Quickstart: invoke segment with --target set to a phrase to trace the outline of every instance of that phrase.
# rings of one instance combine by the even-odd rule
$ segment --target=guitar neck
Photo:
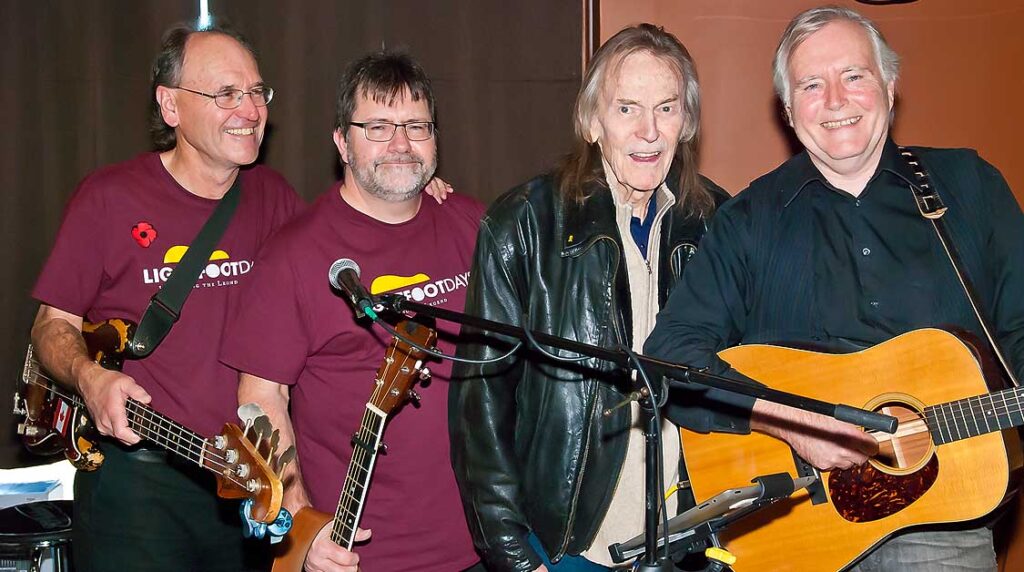
[[[129,428],[144,438],[157,444],[171,452],[180,456],[201,466],[206,466],[206,448],[209,443],[205,438],[146,405],[129,397],[126,406]],[[211,468],[215,473],[220,470]]]
[[[376,461],[387,416],[383,411],[368,403],[359,429],[354,438],[353,452],[335,516],[331,538],[333,542],[349,550],[353,547],[356,532],[361,516],[373,469]]]
[[[939,445],[1015,427],[1024,426],[1024,404],[1021,399],[1024,395],[1024,388],[1012,388],[1001,391],[931,406],[925,409],[925,418],[935,444]]]

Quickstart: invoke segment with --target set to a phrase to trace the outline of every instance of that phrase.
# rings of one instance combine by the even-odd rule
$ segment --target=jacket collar
[[[829,188],[834,188],[811,161],[808,151],[805,149],[782,165],[776,180],[784,207],[790,204],[808,184],[817,181]],[[883,151],[875,172],[868,184],[870,185],[882,172],[888,172],[895,175],[910,184],[915,180],[914,175],[908,164],[899,154],[899,148],[890,137],[887,137],[883,147]]]
[[[562,257],[575,256],[585,249],[595,240],[602,237],[615,237],[619,235],[615,220],[615,202],[604,179],[603,169],[599,174],[600,179],[588,183],[585,189],[586,198],[582,204],[571,202],[562,202],[565,214],[562,238]],[[679,164],[677,159],[670,168],[666,184],[674,197],[678,197]]]

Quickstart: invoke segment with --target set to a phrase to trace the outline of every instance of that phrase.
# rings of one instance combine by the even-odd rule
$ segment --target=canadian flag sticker
[[[62,400],[54,415],[53,427],[62,435],[66,435],[70,414],[70,406]]]

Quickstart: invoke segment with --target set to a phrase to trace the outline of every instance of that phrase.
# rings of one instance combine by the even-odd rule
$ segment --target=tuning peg
[[[276,451],[280,438],[280,434],[278,430],[274,429],[269,440],[265,442],[268,446],[265,451],[257,451],[266,459],[271,459]]]
[[[267,416],[264,415],[256,417],[253,421],[254,437],[250,440],[253,445],[255,450],[259,450],[264,439],[270,435],[273,429]]]
[[[388,450],[388,446],[383,442],[382,441],[379,445],[379,449],[382,453],[387,454]]]
[[[250,466],[246,463],[241,463],[235,468],[235,472],[237,476],[244,479],[249,476],[250,472]]]
[[[430,371],[427,367],[422,367],[419,372],[419,376],[420,380],[425,381],[429,379],[432,375]]]
[[[294,445],[288,447],[277,459],[275,472],[279,475],[283,474],[284,471],[288,464],[292,462],[296,455],[296,451]]]
[[[414,389],[410,389],[407,393],[407,397],[408,397],[410,401],[417,403],[417,404],[421,402],[421,396]]]
[[[263,415],[256,418],[254,422],[255,426],[258,427],[261,436],[269,436],[273,431],[273,427],[267,415]]]
[[[249,427],[250,422],[257,417],[266,415],[265,411],[263,410],[261,406],[255,403],[248,403],[240,406],[237,411],[239,419]]]

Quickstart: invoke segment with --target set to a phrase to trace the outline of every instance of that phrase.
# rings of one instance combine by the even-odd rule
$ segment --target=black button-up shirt
[[[719,210],[708,233],[669,300],[644,350],[650,355],[724,372],[728,367],[715,356],[718,351],[742,343],[813,344],[848,351],[873,345],[905,332],[926,327],[956,326],[982,336],[980,327],[930,222],[920,216],[908,185],[915,177],[890,139],[874,175],[858,198],[830,185],[804,151],[760,179]],[[1024,370],[1024,216],[1001,174],[972,151],[915,148],[949,210],[944,218],[981,301],[1019,377]]]

